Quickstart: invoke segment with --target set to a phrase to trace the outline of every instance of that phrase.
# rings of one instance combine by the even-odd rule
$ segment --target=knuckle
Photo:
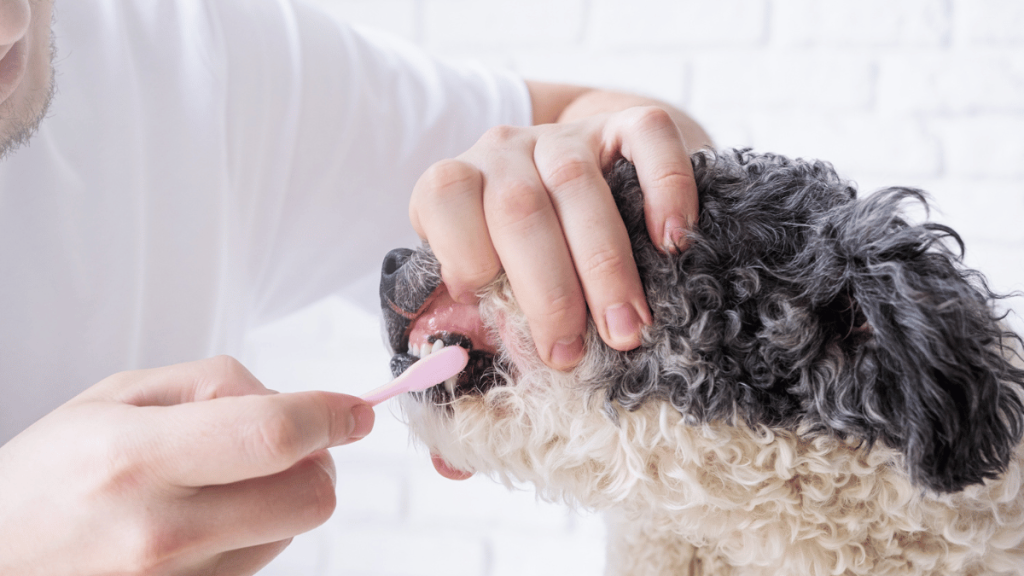
[[[120,371],[109,376],[100,382],[100,385],[108,386],[112,389],[117,390],[122,390],[130,387],[139,377],[140,371]]]
[[[329,398],[329,393],[322,391],[311,391],[304,396],[319,415],[327,429],[316,433],[317,437],[324,432],[328,440],[341,439],[348,431],[337,427],[345,419],[339,414]],[[304,426],[305,433],[301,434],[302,440],[302,445],[300,449],[309,451],[312,447],[310,441],[310,427]],[[305,420],[309,421],[311,417],[307,415]],[[290,421],[297,422],[297,418]]]
[[[544,173],[544,180],[550,188],[555,189],[570,187],[578,182],[587,181],[595,166],[595,162],[584,157],[570,154],[560,156]]]
[[[456,270],[448,271],[442,265],[442,279],[445,285],[456,295],[469,290],[475,291],[487,285],[497,277],[501,269],[497,262],[489,261],[478,263],[474,266]]]
[[[174,528],[167,522],[148,515],[138,520],[127,541],[124,546],[122,556],[125,566],[125,572],[131,574],[151,574],[156,569],[165,564],[188,546],[188,542],[183,532]]]
[[[446,198],[451,195],[467,189],[479,189],[480,173],[475,167],[465,162],[455,159],[446,159],[435,163],[428,168],[421,177],[416,187],[417,192],[427,201],[434,201]]]
[[[601,280],[611,278],[622,278],[629,270],[628,262],[623,255],[613,249],[610,248],[598,251],[588,256],[584,261],[580,267],[580,271],[581,275],[592,280]]]
[[[115,373],[103,379],[94,386],[83,393],[82,397],[116,397],[120,398],[129,397],[134,397],[133,392],[137,391],[139,387],[139,382],[145,380],[148,370],[132,370],[130,371],[123,371]]]
[[[228,374],[235,373],[246,370],[240,361],[233,357],[228,355],[223,354],[212,357],[212,361],[221,368],[223,372]]]
[[[303,455],[304,441],[300,425],[285,411],[278,409],[267,409],[259,419],[256,425],[256,433],[250,436],[255,444],[253,448],[254,456],[264,462],[286,464],[294,461]]]
[[[636,125],[641,129],[654,130],[658,130],[676,126],[671,116],[665,109],[655,106],[641,106],[636,108],[634,112]]]
[[[693,179],[693,178],[680,169],[669,169],[651,175],[648,185],[668,190],[684,190]]]
[[[218,355],[209,360],[214,369],[214,373],[224,379],[234,379],[251,376],[249,372],[240,361],[233,357],[228,355]]]
[[[110,434],[103,443],[102,453],[93,452],[97,457],[93,458],[93,462],[103,462],[103,489],[113,493],[123,493],[133,491],[145,482],[147,473],[140,461],[137,444],[123,434]]]
[[[538,310],[537,320],[531,324],[543,323],[550,326],[557,326],[561,329],[566,324],[574,320],[582,308],[582,302],[578,294],[573,290],[568,290],[564,287],[555,287],[548,291],[541,310]]]
[[[530,220],[549,209],[550,203],[546,192],[541,185],[520,180],[506,183],[496,190],[493,196],[494,206],[504,218],[511,222],[520,222]]]
[[[193,397],[198,400],[203,400],[215,398],[230,390],[236,390],[248,388],[257,383],[255,378],[242,363],[233,357],[226,355],[219,355],[204,360],[201,373],[193,384]]]
[[[523,131],[523,128],[506,125],[498,125],[487,130],[480,139],[479,143],[486,146],[503,146],[519,138]]]

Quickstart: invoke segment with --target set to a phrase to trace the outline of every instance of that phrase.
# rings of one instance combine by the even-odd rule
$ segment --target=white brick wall
[[[719,146],[748,146],[792,155],[825,158],[866,191],[893,184],[923,187],[936,198],[939,219],[953,225],[966,237],[968,263],[984,270],[998,290],[1024,289],[1024,1],[1010,0],[316,0],[328,10],[354,22],[384,29],[445,57],[474,59],[515,69],[527,77],[630,90],[655,96],[687,109],[705,125]],[[366,441],[334,451],[339,471],[337,513],[326,526],[300,538],[264,573],[314,575],[488,576],[561,574],[594,575],[602,572],[604,531],[597,517],[537,502],[529,491],[510,492],[484,478],[455,484],[434,474],[426,455],[408,446],[404,427],[385,410],[378,410],[378,427]],[[320,388],[359,393],[388,379],[377,320],[334,299],[255,334],[246,362],[269,386],[282,390]],[[1012,301],[1023,316],[1024,301]],[[1011,321],[1024,332],[1020,317]]]

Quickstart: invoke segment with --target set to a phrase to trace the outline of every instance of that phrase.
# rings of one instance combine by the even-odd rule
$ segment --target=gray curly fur
[[[634,254],[654,319],[639,348],[624,354],[607,347],[591,332],[588,349],[598,373],[582,385],[606,393],[609,416],[616,415],[615,403],[632,410],[653,399],[665,400],[694,422],[737,422],[884,444],[902,453],[914,483],[939,492],[953,492],[1003,473],[1024,432],[1024,371],[1012,364],[1023,344],[1019,336],[1004,330],[992,304],[1001,297],[989,289],[980,273],[962,267],[963,242],[951,228],[935,223],[911,224],[901,210],[909,201],[928,206],[925,193],[912,188],[888,188],[863,199],[825,163],[743,151],[702,151],[691,156],[700,198],[700,215],[688,249],[679,255],[665,255],[653,246],[644,225],[643,199],[633,166],[622,160],[608,174],[609,184],[631,237]],[[397,375],[417,359],[406,353],[411,322],[441,280],[437,259],[425,245],[418,250],[394,250],[385,258],[380,295]],[[476,357],[475,368],[460,377],[459,393],[482,393],[494,385],[515,385],[512,367],[489,368],[496,359]],[[444,405],[452,399],[436,388],[431,401]],[[507,383],[495,373],[512,375]]]
[[[935,223],[910,224],[900,210],[908,200],[928,204],[923,191],[891,187],[859,200],[854,187],[839,178],[830,164],[741,151],[714,153],[705,150],[692,156],[700,197],[701,214],[687,250],[675,257],[656,251],[645,229],[641,193],[633,167],[622,160],[607,176],[628,229],[654,321],[639,349],[623,354],[606,348],[612,379],[589,383],[607,389],[609,398],[630,410],[653,398],[667,399],[677,410],[702,422],[742,419],[751,425],[794,428],[858,439],[871,444],[879,440],[904,453],[913,482],[940,492],[954,491],[1002,473],[1024,430],[1024,409],[1020,397],[1024,373],[1008,361],[1021,338],[1004,330],[991,305],[996,298],[980,274],[961,266],[963,242],[952,229]]]

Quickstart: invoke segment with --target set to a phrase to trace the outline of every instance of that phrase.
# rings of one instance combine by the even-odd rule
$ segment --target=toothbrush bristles
[[[372,405],[376,405],[403,392],[422,390],[435,386],[455,377],[465,368],[469,360],[468,352],[460,346],[446,346],[424,357],[410,366],[406,371],[389,383],[363,395],[361,398]],[[429,350],[430,346],[426,344],[425,349]]]

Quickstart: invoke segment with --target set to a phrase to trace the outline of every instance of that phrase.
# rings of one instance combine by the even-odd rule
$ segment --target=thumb
[[[200,486],[229,483],[282,472],[316,451],[352,442],[368,435],[374,423],[374,413],[365,401],[348,395],[311,391],[296,393],[222,398],[162,408],[147,407],[137,410],[136,417],[146,424],[133,439],[134,443],[169,483],[180,486]]]

